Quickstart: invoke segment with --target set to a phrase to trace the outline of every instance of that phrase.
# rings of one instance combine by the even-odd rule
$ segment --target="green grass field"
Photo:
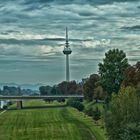
[[[48,106],[46,107],[53,106],[62,106],[66,104],[67,103],[52,102],[54,103],[50,102],[52,103],[45,102],[44,100],[23,100],[23,108],[26,107],[24,108],[31,107],[40,107],[44,106],[42,107]],[[8,107],[10,109],[16,109],[16,101],[14,104]]]
[[[55,107],[57,108],[36,109],[11,110],[9,110],[1,115],[0,116],[0,140],[105,140],[105,136],[101,134],[102,132],[99,133],[98,128],[90,117],[85,116],[84,114],[72,108],[68,107],[62,107],[64,108]],[[23,103],[29,106],[30,105],[35,105],[39,104],[38,102],[34,101],[28,101],[28,103]],[[41,103],[42,106],[46,103]]]

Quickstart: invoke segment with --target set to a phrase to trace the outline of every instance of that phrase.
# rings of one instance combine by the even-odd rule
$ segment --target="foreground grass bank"
[[[103,136],[98,133],[98,129],[93,122],[92,119],[72,108],[66,107],[61,108],[57,107],[58,108],[39,109],[35,109],[15,110],[10,110],[6,112],[0,116],[0,140],[104,140]]]

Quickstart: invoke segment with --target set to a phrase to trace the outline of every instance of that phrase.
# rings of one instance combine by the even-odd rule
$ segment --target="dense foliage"
[[[79,111],[83,111],[84,107],[84,105],[78,100],[72,98],[67,101],[67,105],[75,108],[79,110]]]
[[[132,66],[130,66],[126,69],[124,79],[122,83],[123,86],[130,86],[137,87],[140,83],[140,62],[137,62],[136,65]]]
[[[101,113],[98,107],[97,106],[94,110],[93,108],[93,115],[92,115],[94,120],[99,120],[101,116]]]
[[[105,116],[105,122],[107,130],[110,140],[139,140],[140,138],[140,99],[140,91],[139,94],[136,92],[135,88],[131,87],[125,87],[127,88],[122,87],[118,94],[119,95],[113,95],[109,110],[106,111]]]
[[[120,87],[121,84],[124,78],[124,72],[129,65],[128,66],[128,61],[126,57],[126,55],[122,50],[116,49],[112,49],[114,50],[110,50],[106,53],[105,54],[105,58],[103,59],[103,63],[99,63],[99,70],[100,78],[101,76],[100,82],[105,91],[107,91],[108,95],[110,96],[112,93],[113,92],[117,93],[119,91]]]
[[[18,87],[10,86],[12,87],[8,86],[3,86],[3,90],[0,90],[0,94],[2,95],[6,95],[4,96],[9,95],[14,95],[12,96],[17,95],[23,95],[23,93],[20,87]]]
[[[93,108],[91,105],[90,107],[87,107],[84,111],[86,115],[87,113],[87,115],[92,117],[93,119],[97,121],[98,120],[99,120],[101,116],[101,112],[98,107]]]
[[[99,77],[97,74],[93,74],[91,75],[90,76],[90,77],[85,83],[83,86],[84,96],[85,100],[90,101],[92,101],[94,96],[94,91],[97,86],[97,82],[98,82],[100,78]]]
[[[43,95],[49,95],[52,89],[52,87],[50,86],[43,86],[39,87],[40,94]]]
[[[68,81],[64,81],[58,84],[53,86],[54,87],[48,86],[43,86],[39,87],[39,92],[40,90],[41,95],[67,95],[78,94],[82,94],[83,91],[82,86],[80,83],[76,83],[75,81],[66,82]]]
[[[67,105],[71,106],[83,112],[83,108],[85,113],[90,116],[96,121],[101,122],[104,128],[104,124],[102,119],[104,118],[105,125],[106,131],[107,129],[107,134],[110,140],[140,140],[140,83],[140,62],[137,62],[135,66],[130,66],[126,57],[126,54],[121,50],[117,49],[113,49],[105,53],[105,58],[103,59],[103,63],[99,63],[99,74],[93,74],[88,78],[84,79],[84,83],[78,84],[74,81],[68,82],[64,81],[53,87],[49,90],[43,87],[40,91],[43,89],[43,94],[65,94],[63,95],[72,94],[84,94],[84,99],[85,97],[86,102],[90,104],[88,107],[83,105],[80,101],[74,99],[70,99],[67,101]],[[104,106],[100,100],[102,108],[96,106],[99,99],[104,100],[106,96],[106,101]],[[96,101],[95,103],[94,98]]]
[[[106,95],[106,93],[102,87],[103,86],[98,85],[100,86],[97,86],[94,90],[94,98],[96,101],[97,103],[98,101],[99,100],[104,100]]]

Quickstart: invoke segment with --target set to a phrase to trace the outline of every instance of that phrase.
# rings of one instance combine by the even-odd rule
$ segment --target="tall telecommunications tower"
[[[70,49],[69,44],[68,40],[69,42],[68,37],[68,30],[66,26],[66,40],[65,47],[63,51],[63,52],[66,56],[66,81],[69,81],[70,80],[69,67],[69,56],[72,52],[71,47]]]

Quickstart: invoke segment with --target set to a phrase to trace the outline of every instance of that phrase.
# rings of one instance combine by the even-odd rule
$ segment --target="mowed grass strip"
[[[9,110],[0,116],[0,140],[95,140],[95,134],[94,124],[92,120],[88,117],[87,117],[82,113],[72,108],[66,107],[61,108],[57,107],[57,108],[36,109],[32,109],[14,110]],[[34,102],[32,101],[27,103],[30,105],[29,103],[34,104],[36,105],[36,101]],[[98,139],[98,137],[96,140],[104,140],[102,139]]]
[[[58,102],[56,101],[52,102],[48,103],[50,102],[46,102],[43,100],[24,100],[23,103],[23,107],[30,107],[39,106],[37,107],[41,106],[39,107],[44,106],[49,106],[47,107],[54,106],[62,106],[66,104],[64,101],[64,103],[62,102]]]
[[[50,102],[46,102],[43,100],[22,100],[22,102],[23,108],[32,107],[50,107],[54,106],[52,107],[57,106],[63,106],[67,103],[63,102],[65,103],[57,102],[52,102],[48,103]],[[10,109],[16,109],[16,102],[15,100],[14,104],[8,107]]]

